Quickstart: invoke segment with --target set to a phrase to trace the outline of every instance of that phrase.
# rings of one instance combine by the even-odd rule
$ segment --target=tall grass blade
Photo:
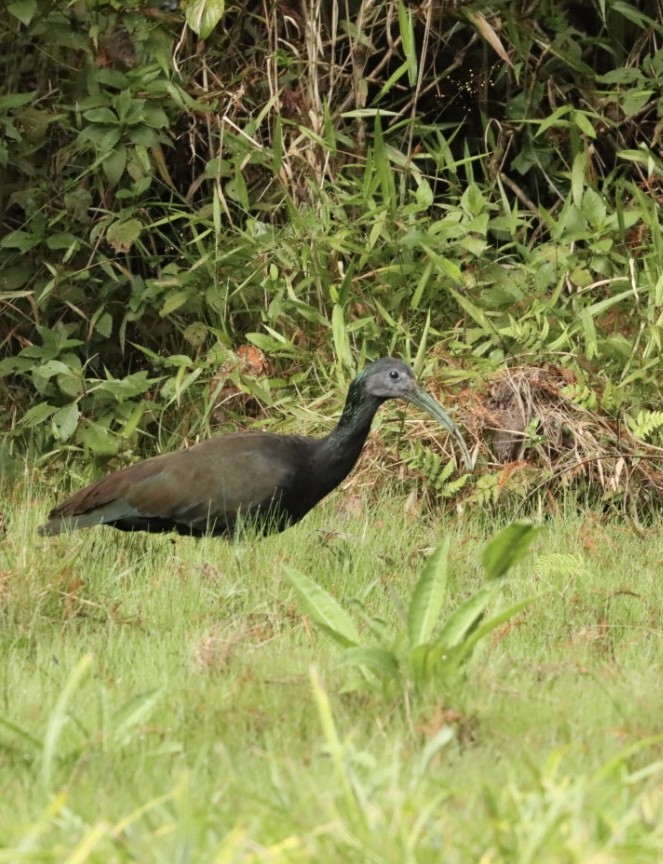
[[[61,733],[67,721],[67,710],[70,702],[93,661],[93,654],[85,654],[72,669],[57,701],[49,720],[44,739],[41,772],[41,782],[46,790],[51,788],[54,767],[57,757],[57,750]]]
[[[137,695],[131,699],[120,708],[114,717],[114,725],[110,732],[113,743],[118,746],[123,746],[129,742],[135,727],[147,721],[162,693],[161,688]]]
[[[405,55],[407,66],[408,79],[410,87],[414,87],[417,81],[418,67],[418,62],[413,23],[412,14],[409,8],[404,4],[403,0],[399,0],[398,9],[399,28],[402,42],[402,48]]]
[[[343,791],[351,816],[358,816],[363,822],[363,814],[349,775],[345,757],[345,749],[337,730],[328,695],[325,689],[317,669],[311,666],[309,675],[318,714],[333,767],[339,784]]]
[[[90,828],[76,845],[68,856],[64,860],[64,864],[84,864],[85,861],[89,860],[90,856],[104,836],[108,834],[110,826],[105,822],[98,822]]]

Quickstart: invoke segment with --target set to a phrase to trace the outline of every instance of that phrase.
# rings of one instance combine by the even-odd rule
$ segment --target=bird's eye
[[[394,381],[398,380],[400,376],[400,373],[396,370],[390,370],[389,375],[390,379]]]

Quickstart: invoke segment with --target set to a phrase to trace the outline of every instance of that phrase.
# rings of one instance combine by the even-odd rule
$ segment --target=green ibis
[[[321,439],[295,435],[244,432],[215,437],[187,448],[143,460],[110,474],[72,495],[49,513],[48,521],[38,529],[42,535],[56,535],[64,531],[104,524],[126,531],[173,532],[193,536],[233,534],[236,527],[247,523],[263,534],[281,531],[298,521],[349,474],[360,454],[377,409],[387,399],[400,398],[409,401],[434,417],[454,436],[469,470],[472,459],[460,432],[436,400],[419,387],[409,366],[396,359],[384,358],[368,365],[351,383],[340,421],[330,434]]]

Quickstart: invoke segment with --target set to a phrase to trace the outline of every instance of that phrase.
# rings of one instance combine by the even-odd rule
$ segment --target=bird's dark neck
[[[316,455],[316,461],[321,474],[328,481],[329,489],[333,488],[344,479],[357,461],[369,432],[372,420],[382,401],[378,398],[371,396],[364,391],[363,379],[359,378],[352,382],[340,420],[334,430],[325,438],[321,440]]]

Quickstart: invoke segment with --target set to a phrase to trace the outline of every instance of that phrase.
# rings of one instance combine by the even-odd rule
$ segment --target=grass
[[[663,660],[663,533],[659,522],[639,537],[625,524],[606,524],[593,512],[571,513],[546,523],[530,552],[504,584],[504,605],[534,594],[536,602],[482,643],[464,680],[416,699],[409,691],[352,690],[348,670],[337,665],[338,652],[303,616],[283,571],[294,565],[344,602],[359,597],[375,616],[394,618],[393,594],[406,603],[426,556],[445,533],[452,535],[449,594],[455,607],[482,584],[481,549],[497,526],[416,514],[397,496],[358,506],[337,493],[293,529],[279,536],[232,545],[218,540],[141,536],[99,529],[46,540],[34,533],[48,505],[39,488],[28,485],[4,496],[8,529],[0,554],[1,666],[0,693],[0,862],[419,862],[659,862],[663,855],[663,806],[660,668]]]

